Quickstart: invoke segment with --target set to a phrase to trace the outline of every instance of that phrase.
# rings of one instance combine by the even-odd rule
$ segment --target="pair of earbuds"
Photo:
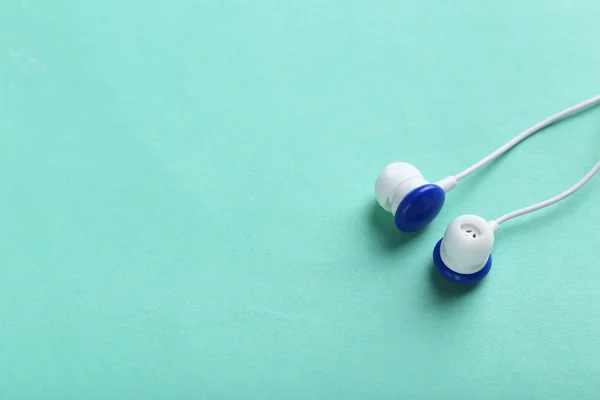
[[[600,94],[583,102],[562,111],[529,128],[475,164],[455,176],[449,176],[435,183],[428,182],[416,167],[408,163],[398,162],[388,164],[379,175],[375,184],[375,195],[380,206],[394,215],[396,227],[402,232],[416,232],[426,227],[440,212],[444,204],[447,192],[453,189],[459,181],[495,159],[531,135],[556,122],[582,110],[600,103]],[[492,264],[492,250],[495,239],[495,233],[501,224],[509,220],[554,204],[574,193],[592,178],[600,169],[599,160],[590,171],[577,183],[565,191],[551,198],[530,206],[511,212],[493,220],[487,220],[479,216],[470,214],[460,216],[454,219],[447,228],[442,239],[437,242],[433,252],[434,264],[442,275],[451,281],[459,283],[475,283],[481,281],[490,271]]]

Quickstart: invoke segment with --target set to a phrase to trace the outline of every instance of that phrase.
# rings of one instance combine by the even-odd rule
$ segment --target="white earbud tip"
[[[434,249],[433,254],[434,263],[438,271],[447,279],[453,282],[464,284],[473,284],[478,282],[487,276],[490,271],[492,264],[492,255],[490,254],[483,268],[477,272],[472,274],[462,274],[455,271],[448,267],[441,258],[441,248],[443,243],[443,239],[440,239],[437,243]]]
[[[395,162],[387,165],[378,176],[375,185],[375,192],[377,200],[381,207],[390,212],[392,211],[389,199],[396,188],[409,179],[414,178],[424,179],[422,175],[418,169],[410,164],[402,162]]]
[[[447,278],[456,282],[475,282],[481,280],[488,273],[491,266],[491,253],[494,242],[494,227],[487,221],[477,215],[463,215],[453,220],[446,230],[443,239],[439,241],[434,252],[434,260],[441,273]]]

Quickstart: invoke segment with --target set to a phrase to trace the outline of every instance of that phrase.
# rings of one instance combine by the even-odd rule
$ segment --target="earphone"
[[[589,107],[600,104],[600,94],[583,102],[568,108],[536,124],[518,135],[508,142],[473,165],[456,175],[447,177],[435,183],[428,182],[415,166],[402,162],[395,162],[387,165],[378,176],[375,185],[376,198],[380,206],[394,215],[395,223],[399,230],[405,232],[416,232],[426,227],[440,212],[445,202],[446,194],[456,186],[458,182],[492,161],[528,137],[554,123]],[[492,263],[491,254],[496,232],[501,224],[516,217],[550,206],[571,195],[588,182],[600,169],[599,160],[590,171],[577,183],[565,191],[547,200],[509,213],[489,221],[475,215],[463,215],[454,219],[447,228],[442,238],[437,243],[433,252],[434,264],[445,278],[458,283],[474,283],[480,281],[489,273]]]

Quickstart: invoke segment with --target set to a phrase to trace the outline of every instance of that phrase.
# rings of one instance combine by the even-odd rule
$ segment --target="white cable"
[[[554,197],[530,206],[511,212],[500,217],[495,220],[495,223],[499,225],[509,220],[522,215],[536,211],[543,208],[547,207],[560,201],[574,193],[589,181],[600,169],[600,161],[598,161],[590,171],[577,183],[567,190]]]
[[[501,147],[454,177],[456,181],[458,181],[474,172],[480,168],[504,153],[526,138],[548,126],[583,109],[587,108],[600,103],[600,94],[583,102],[566,109],[540,122],[521,133]]]

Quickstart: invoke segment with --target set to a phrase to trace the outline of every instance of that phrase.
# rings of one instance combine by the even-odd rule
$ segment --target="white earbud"
[[[458,182],[494,160],[527,138],[554,123],[592,106],[600,105],[600,94],[585,101],[568,108],[530,127],[482,159],[456,175],[446,177],[435,184],[429,183],[415,167],[407,163],[399,162],[387,165],[377,179],[375,186],[377,200],[384,209],[394,214],[396,225],[401,231],[413,232],[424,228],[438,215],[445,201],[445,193],[454,188]],[[582,179],[570,188],[553,197],[535,204],[510,212],[489,222],[476,215],[464,215],[453,220],[446,230],[443,238],[438,241],[433,253],[434,262],[438,270],[449,280],[461,283],[474,283],[480,281],[489,273],[492,262],[492,250],[495,234],[500,224],[512,219],[552,205],[570,196],[586,184],[600,169],[599,160]]]
[[[463,283],[472,283],[484,279],[491,267],[491,253],[494,242],[494,233],[498,226],[494,221],[489,222],[477,215],[462,215],[453,220],[446,230],[444,236],[437,244],[434,251],[434,260],[440,272],[450,280]]]
[[[417,168],[410,164],[403,162],[395,162],[387,165],[379,175],[376,181],[375,190],[377,200],[381,207],[395,215],[397,208],[401,201],[409,192],[418,187],[429,183],[423,176]]]
[[[445,192],[451,189],[457,184],[452,176],[437,184],[432,184],[426,180],[417,168],[410,164],[402,162],[396,162],[387,165],[379,175],[376,181],[375,190],[377,200],[381,207],[395,216],[396,226],[403,232],[415,232],[425,227],[438,215],[445,201]]]

